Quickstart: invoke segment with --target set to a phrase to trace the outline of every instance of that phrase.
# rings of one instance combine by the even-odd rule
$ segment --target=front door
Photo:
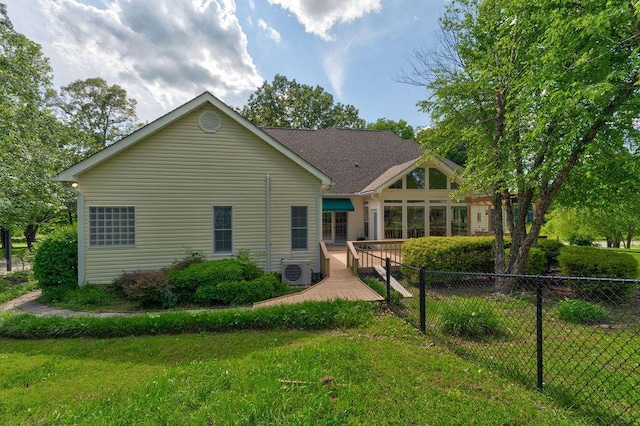
[[[342,243],[346,242],[348,233],[347,230],[347,212],[323,212],[322,219],[322,237],[323,241],[331,243]]]
[[[334,222],[335,226],[334,227],[335,231],[334,238],[334,242],[338,243],[347,242],[347,212],[334,212]]]

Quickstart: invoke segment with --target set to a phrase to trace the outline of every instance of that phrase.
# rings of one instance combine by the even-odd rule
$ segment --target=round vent
[[[205,132],[210,133],[214,133],[220,128],[221,124],[221,119],[219,115],[212,111],[207,111],[200,115],[199,120],[199,127]]]
[[[286,279],[292,282],[296,282],[301,278],[302,274],[302,269],[300,265],[296,264],[290,264],[285,267],[283,272]]]

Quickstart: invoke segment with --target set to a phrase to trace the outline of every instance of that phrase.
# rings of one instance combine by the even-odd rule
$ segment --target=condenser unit
[[[311,285],[311,269],[309,261],[293,260],[282,260],[282,282],[291,285]]]

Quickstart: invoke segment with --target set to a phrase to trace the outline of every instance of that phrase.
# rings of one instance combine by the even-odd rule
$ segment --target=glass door
[[[335,212],[335,229],[334,242],[345,242],[347,239],[347,212]]]
[[[332,226],[332,212],[323,212],[322,217],[322,239],[325,241],[333,241],[332,231],[333,227]]]

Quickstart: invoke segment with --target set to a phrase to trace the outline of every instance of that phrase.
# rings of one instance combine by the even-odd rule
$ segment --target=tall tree
[[[386,130],[390,131],[394,133],[403,139],[414,140],[416,136],[413,127],[406,122],[407,121],[401,119],[397,121],[385,118],[380,118],[375,122],[371,123],[367,123],[366,129],[373,130]]]
[[[600,0],[584,0],[577,2],[506,0],[457,0],[450,5],[441,21],[443,47],[434,52],[419,49],[413,57],[405,81],[426,86],[433,96],[419,105],[433,117],[434,131],[426,142],[428,149],[441,154],[462,140],[467,142],[466,188],[487,193],[494,207],[492,220],[495,233],[495,272],[522,273],[529,250],[539,234],[544,216],[569,175],[592,149],[622,143],[621,135],[635,133],[631,121],[640,113],[640,97],[637,90],[640,41],[640,23],[635,5],[627,2],[611,2],[604,8]],[[515,280],[499,279],[496,284],[498,290],[509,293],[515,284]],[[504,228],[511,234],[512,246],[509,257],[505,259]],[[526,212],[535,203],[535,213],[530,231],[526,227]],[[514,215],[514,203],[519,204],[518,215]]]
[[[64,166],[65,158],[57,136],[58,124],[46,105],[47,94],[51,91],[51,69],[47,58],[43,56],[40,46],[14,30],[5,5],[0,4],[0,97],[0,228],[23,229],[30,249],[39,226],[53,217],[61,208],[65,195],[60,186],[50,178]]]
[[[104,79],[98,77],[81,80],[77,80],[60,89],[60,94],[55,99],[54,104],[57,108],[60,117],[65,123],[78,131],[81,142],[76,149],[85,155],[90,154],[107,146],[133,131],[137,127],[136,100],[127,97],[127,91],[118,85],[108,85]]]
[[[351,128],[361,128],[365,127],[365,121],[359,117],[359,111],[353,106],[334,102],[333,96],[318,85],[314,87],[296,82],[278,74],[274,78],[272,83],[264,82],[249,98],[247,103],[239,112],[256,126],[310,129],[321,129],[334,127]]]

